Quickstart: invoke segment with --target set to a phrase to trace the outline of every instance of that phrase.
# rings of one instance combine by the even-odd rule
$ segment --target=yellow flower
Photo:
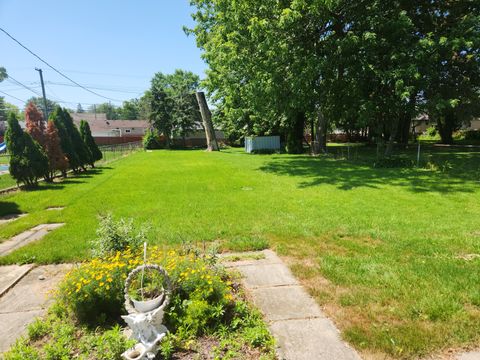
[[[110,286],[108,284],[106,287],[106,290],[109,290],[110,288]]]
[[[100,287],[104,286],[104,282],[100,282],[99,285]]]
[[[110,282],[110,284],[113,280],[110,276],[107,280],[107,282]]]

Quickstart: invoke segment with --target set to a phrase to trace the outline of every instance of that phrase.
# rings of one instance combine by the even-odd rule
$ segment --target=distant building
[[[140,141],[143,137],[147,130],[151,127],[149,121],[145,120],[107,120],[106,114],[102,113],[93,114],[91,113],[70,113],[76,125],[79,126],[81,120],[85,120],[89,123],[93,137],[98,145],[106,145]],[[189,136],[184,139],[176,136],[173,140],[174,145],[191,147],[194,146],[206,146],[206,136],[201,124],[198,124],[198,129],[194,130]],[[216,136],[218,142],[225,142],[225,136],[222,130],[215,130]]]
[[[93,136],[97,144],[102,145],[123,143],[140,141],[143,137],[150,125],[147,120],[107,120],[106,114],[79,113],[71,113],[71,115],[78,128],[81,120],[84,120],[88,122]]]
[[[424,133],[429,127],[434,126],[436,125],[436,121],[429,119],[429,116],[426,114],[419,114],[416,119],[412,120],[412,125],[415,129],[415,133],[420,134]],[[469,125],[463,125],[461,128],[464,130],[480,130],[480,119],[476,117],[476,119],[471,120]]]

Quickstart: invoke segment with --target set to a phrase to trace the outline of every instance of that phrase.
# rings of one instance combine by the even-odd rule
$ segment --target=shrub
[[[464,136],[465,134],[465,140],[471,141],[472,140],[480,140],[480,131],[478,130],[467,130],[469,131],[465,131]]]
[[[93,168],[95,162],[101,160],[103,156],[94,139],[91,133],[90,127],[87,121],[81,119],[80,126],[80,133],[82,139],[89,151],[89,163]]]
[[[156,130],[147,130],[143,138],[143,145],[144,149],[148,149],[148,150],[161,148],[161,145],[158,138],[158,134]]]
[[[60,140],[57,128],[52,120],[50,120],[47,125],[47,129],[45,133],[45,143],[44,145],[46,154],[48,158],[49,163],[49,167],[47,172],[45,175],[45,181],[53,181],[56,172],[61,171],[64,175],[68,167],[68,159],[63,152],[61,147]]]
[[[90,262],[85,263],[68,273],[59,288],[58,296],[60,301],[66,305],[73,312],[80,322],[93,326],[104,324],[110,321],[117,320],[124,311],[123,307],[124,299],[123,293],[125,280],[129,271],[139,263],[133,261],[131,252],[128,251],[122,255],[118,252],[115,256],[109,257],[104,260],[95,259]]]
[[[8,120],[8,128],[6,134],[6,138],[8,149],[11,155],[9,168],[11,176],[16,179],[17,183],[22,182],[29,186],[33,186],[37,184],[38,178],[44,175],[48,170],[48,159],[41,146],[27,133],[23,132],[15,116],[12,114]]]
[[[201,332],[201,328],[209,324],[223,312],[217,306],[224,307],[231,299],[228,286],[214,268],[209,267],[205,260],[196,259],[194,255],[180,255],[172,251],[166,254],[156,247],[149,251],[148,263],[163,265],[171,278],[174,287],[175,293],[171,301],[172,306],[168,316],[170,324],[174,327],[184,327],[187,334],[193,336]],[[58,295],[60,300],[70,308],[79,320],[87,324],[92,325],[115,320],[124,312],[123,306],[124,300],[124,282],[129,272],[142,263],[142,250],[135,251],[128,249],[123,252],[119,252],[103,259],[94,259],[69,272],[60,286]],[[216,305],[205,309],[204,304]]]
[[[97,230],[97,238],[92,243],[92,251],[94,256],[101,257],[118,251],[122,251],[128,248],[136,248],[146,240],[146,229],[142,228],[138,230],[134,227],[132,219],[127,220],[122,218],[117,221],[114,220],[112,214],[108,214],[104,216],[100,216],[100,222],[99,227]]]
[[[415,163],[411,158],[410,160],[407,156],[403,156],[402,155],[398,156],[392,156],[383,158],[376,161],[375,160],[374,167],[377,168],[407,168],[412,167],[416,164]]]
[[[60,140],[60,144],[63,152],[66,156],[68,160],[70,168],[75,170],[79,167],[80,163],[79,157],[77,155],[73,146],[72,141],[66,128],[63,121],[64,113],[61,107],[57,106],[53,112],[50,117],[54,124],[57,129]]]
[[[437,136],[438,131],[437,130],[435,126],[430,126],[432,127],[427,128],[425,132],[426,132],[426,136],[427,135],[433,138],[433,137]]]

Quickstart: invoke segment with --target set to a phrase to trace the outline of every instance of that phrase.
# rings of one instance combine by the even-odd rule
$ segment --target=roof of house
[[[107,119],[106,113],[70,113],[70,114],[75,122],[78,122],[83,119],[84,120],[88,121],[90,124],[90,120],[94,121],[97,120],[102,120],[106,121]]]
[[[103,132],[116,129],[143,128],[145,129],[150,127],[149,121],[145,120],[107,120],[105,114],[97,114],[97,118],[95,120],[94,114],[86,113],[72,113],[71,115],[74,121],[78,126],[81,120],[86,120],[89,124],[90,128],[92,132]]]

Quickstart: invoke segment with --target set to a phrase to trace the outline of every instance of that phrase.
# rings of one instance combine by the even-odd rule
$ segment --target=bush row
[[[28,103],[25,113],[26,121],[26,131],[23,131],[14,113],[10,113],[7,121],[8,127],[5,137],[8,151],[11,155],[9,168],[11,176],[19,183],[23,183],[28,186],[34,186],[38,184],[38,179],[42,177],[48,182],[52,181],[58,171],[65,177],[69,168],[76,172],[86,169],[87,164],[94,168],[94,163],[102,158],[102,154],[94,140],[88,123],[82,119],[79,130],[75,125],[72,118],[66,109],[57,106],[46,124],[42,114],[33,103]]]

